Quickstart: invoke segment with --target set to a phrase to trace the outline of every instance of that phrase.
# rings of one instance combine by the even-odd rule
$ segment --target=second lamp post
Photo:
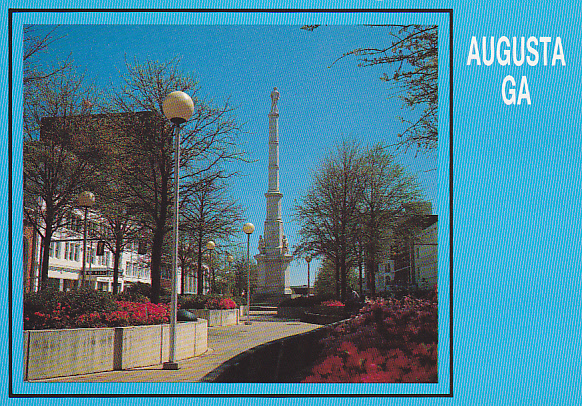
[[[212,241],[208,241],[206,245],[206,248],[209,252],[209,267],[210,287],[211,293],[214,294],[215,292],[215,278],[213,269],[212,264],[212,253],[215,247],[215,243]]]
[[[254,232],[255,226],[251,223],[247,223],[243,225],[243,230],[247,235],[247,267],[248,265],[247,274],[247,293],[246,291],[247,297],[247,321],[245,322],[246,326],[251,324],[250,319],[250,275],[251,271],[249,254],[250,240],[250,235]]]

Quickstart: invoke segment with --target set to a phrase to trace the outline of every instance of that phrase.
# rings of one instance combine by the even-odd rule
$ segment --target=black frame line
[[[189,398],[193,397],[206,398],[444,398],[453,397],[453,208],[453,47],[453,9],[389,9],[385,8],[355,9],[252,9],[224,9],[218,8],[190,9],[178,8],[158,9],[134,8],[130,9],[106,8],[93,9],[83,8],[8,8],[8,151],[8,313],[8,342],[9,346],[8,361],[8,394],[10,398],[152,398]],[[12,17],[14,13],[41,13],[53,13],[140,13],[151,12],[174,13],[289,13],[433,13],[444,13],[449,15],[449,284],[449,356],[450,382],[449,393],[439,394],[284,394],[123,394],[82,394],[22,394],[13,392],[12,371],[12,288],[12,231],[12,184],[13,180],[12,171],[12,91],[13,70],[12,61],[13,52],[12,39]]]

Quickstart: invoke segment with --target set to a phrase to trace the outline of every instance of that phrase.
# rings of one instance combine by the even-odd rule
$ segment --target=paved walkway
[[[197,357],[179,362],[180,369],[175,371],[165,370],[159,365],[128,370],[106,372],[42,380],[46,382],[196,382],[226,361],[249,349],[267,342],[313,330],[321,326],[292,320],[274,318],[276,312],[269,311],[251,312],[251,325],[241,324],[234,326],[208,328],[208,343],[209,351]]]

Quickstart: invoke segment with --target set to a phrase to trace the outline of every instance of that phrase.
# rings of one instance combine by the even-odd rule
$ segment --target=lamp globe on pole
[[[251,222],[244,224],[243,228],[243,232],[247,234],[247,267],[248,265],[247,274],[247,293],[246,291],[247,299],[247,321],[245,322],[246,326],[251,324],[250,319],[250,273],[251,271],[249,254],[250,248],[250,236],[254,231],[255,227]]]
[[[180,126],[186,122],[192,115],[194,111],[194,104],[190,96],[183,92],[179,91],[174,91],[169,94],[164,101],[162,107],[163,112],[167,119],[173,123],[174,127],[174,220],[173,229],[174,245],[172,255],[173,262],[172,277],[171,313],[170,318],[170,336],[169,361],[163,364],[164,369],[177,370],[179,367],[175,359],[176,330],[177,296],[177,288],[176,284],[177,280],[178,244],[179,230],[179,173],[180,151]]]
[[[184,124],[192,115],[194,111],[194,103],[189,95],[180,91],[174,91],[169,94],[164,101],[162,107],[163,112],[167,119],[177,126]]]
[[[85,192],[80,193],[77,200],[79,206],[84,208],[84,216],[83,239],[83,250],[82,267],[80,276],[78,280],[78,287],[82,287],[85,283],[85,279],[87,255],[86,251],[87,245],[87,223],[88,209],[92,207],[95,203],[95,197],[93,193],[88,191],[83,191]]]

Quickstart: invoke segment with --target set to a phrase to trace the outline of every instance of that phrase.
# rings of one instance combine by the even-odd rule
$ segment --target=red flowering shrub
[[[139,303],[124,301],[117,301],[117,310],[108,314],[104,314],[104,319],[108,326],[143,325],[161,324],[169,321],[169,305],[165,304],[159,304],[157,305],[149,302],[145,303]]]
[[[328,336],[322,340],[324,348],[320,362],[313,368],[310,375],[301,382],[321,382],[328,383],[351,382],[355,383],[398,382],[437,382],[437,373],[438,311],[436,293],[430,299],[414,299],[406,296],[401,300],[392,299],[369,302],[358,315],[343,323],[330,329]]]
[[[227,298],[220,300],[219,307],[221,309],[233,309],[237,307],[236,303],[234,300]]]
[[[236,303],[233,299],[227,298],[212,297],[207,300],[204,304],[204,309],[210,309],[214,310],[219,309],[233,309],[237,307]]]
[[[342,307],[346,306],[341,302],[336,300],[329,300],[321,303],[321,306],[334,307]]]
[[[112,327],[136,325],[148,325],[165,323],[169,321],[169,305],[165,304],[139,303],[124,301],[115,302],[116,310],[110,311],[94,311],[80,314],[72,310],[70,306],[63,306],[58,302],[56,308],[50,312],[43,312],[37,311],[31,314],[24,317],[25,329],[51,329],[72,328],[95,327]]]
[[[192,295],[183,295],[179,297],[179,301],[182,309],[233,309],[237,307],[237,301],[240,301],[240,298],[226,298],[222,296],[214,296]]]

